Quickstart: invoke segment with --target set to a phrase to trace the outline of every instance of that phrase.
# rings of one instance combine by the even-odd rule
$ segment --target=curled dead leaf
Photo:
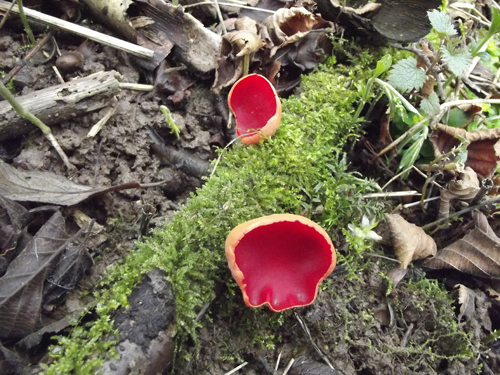
[[[431,137],[431,141],[434,147],[435,156],[438,157],[450,151],[461,143],[458,138],[462,138],[470,142],[467,148],[468,155],[465,165],[470,167],[475,170],[478,174],[484,177],[488,177],[494,173],[500,160],[500,128],[479,130],[480,131],[466,131],[465,129],[457,128],[441,124],[438,124],[435,131]]]
[[[394,268],[390,270],[389,270],[387,274],[387,279],[391,280],[392,286],[392,288],[396,288],[399,283],[403,280],[407,273],[407,269],[398,268]]]
[[[457,319],[458,319],[459,323],[463,317],[467,318],[471,318],[474,312],[475,308],[475,296],[474,291],[461,284],[458,284],[453,287],[458,293],[458,302],[460,306],[460,311]]]
[[[405,269],[411,261],[436,255],[437,246],[433,239],[428,235],[419,227],[406,221],[404,218],[397,214],[388,214],[386,218],[391,235],[396,257],[401,261],[401,268]]]
[[[249,31],[242,30],[238,30],[227,34],[223,37],[233,46],[233,50],[238,57],[246,55],[255,52],[265,45],[257,34]]]
[[[449,216],[450,206],[450,202],[454,199],[458,199],[466,201],[474,198],[480,189],[477,174],[472,168],[466,167],[464,171],[459,174],[458,178],[451,181],[446,189],[441,191],[440,205],[438,217],[441,218]]]
[[[286,45],[294,43],[308,34],[318,21],[311,12],[302,7],[287,8],[289,9],[282,8],[278,10],[272,15],[267,18],[263,21],[263,25],[265,26],[274,46],[271,50],[270,56],[272,57],[278,49],[283,47]]]
[[[489,278],[500,278],[500,240],[494,233],[490,226],[484,227],[486,218],[482,213],[478,213],[475,217],[476,227],[461,239],[440,250],[435,257],[425,261],[422,266],[432,270],[451,269],[475,276]]]

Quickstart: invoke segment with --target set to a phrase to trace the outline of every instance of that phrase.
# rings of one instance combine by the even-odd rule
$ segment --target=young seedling
[[[180,136],[180,129],[179,127],[174,121],[170,111],[167,106],[161,105],[160,107],[160,111],[165,115],[167,122],[171,129],[171,134],[175,134],[178,139]]]

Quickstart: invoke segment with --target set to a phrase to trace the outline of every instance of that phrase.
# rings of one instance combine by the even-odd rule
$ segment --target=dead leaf
[[[399,283],[403,280],[406,275],[407,271],[407,269],[398,268],[394,268],[390,270],[389,270],[387,274],[387,277],[391,280],[392,286],[392,288],[396,288]]]
[[[373,316],[375,320],[379,322],[380,326],[392,328],[393,327],[395,322],[394,311],[390,303],[386,303],[382,304],[373,311]]]
[[[282,8],[278,10],[271,16],[265,19],[263,23],[274,45],[271,49],[270,58],[276,53],[278,49],[290,44],[294,43],[308,34],[318,21],[313,14],[302,7],[295,7],[291,8]]]
[[[458,284],[453,287],[458,293],[458,302],[460,306],[460,311],[457,319],[458,319],[459,323],[463,317],[470,319],[474,313],[475,307],[475,295],[473,291],[465,286],[466,285]]]
[[[299,356],[301,357],[296,358],[293,364],[288,373],[290,375],[340,375],[339,373],[331,368],[327,365],[315,361],[308,358],[304,356]]]
[[[239,57],[253,53],[260,49],[264,44],[260,38],[256,33],[248,31],[243,30],[239,30],[226,34],[223,38],[229,42],[233,48],[233,52],[235,56]]]
[[[397,214],[390,214],[385,216],[389,226],[389,227],[396,256],[401,262],[401,268],[405,269],[411,261],[424,258],[435,255],[437,247],[433,239],[417,226],[406,221],[404,218]]]
[[[18,170],[12,166],[0,160],[0,194],[15,201],[26,201],[47,203],[65,206],[69,206],[74,205],[92,196],[108,192],[136,188],[142,188],[156,186],[160,186],[162,182],[151,184],[141,184],[134,182],[111,187],[103,187],[93,188],[74,183],[63,177],[50,172],[38,171],[26,171]]]
[[[15,202],[0,195],[0,255],[3,256],[8,252],[15,248],[19,237],[21,234],[30,217],[27,209]]]
[[[471,143],[467,146],[468,155],[465,165],[474,169],[480,175],[484,177],[489,177],[494,173],[500,160],[500,128],[479,130],[480,131],[470,131],[441,124],[438,124],[434,132],[431,137],[431,141],[434,147],[435,155],[437,157],[447,153],[460,144],[460,140],[456,137],[464,138]]]
[[[43,287],[46,277],[66,247],[69,239],[65,231],[64,218],[60,212],[56,212],[40,229],[20,255],[13,260],[4,276],[0,280],[0,339],[16,339],[24,337],[35,330],[39,322]]]
[[[93,260],[85,247],[79,246],[72,246],[67,248],[59,261],[56,265],[53,272],[47,277],[45,286],[43,290],[43,305],[53,305],[61,303],[69,292],[73,290],[84,274],[93,264]]]
[[[0,343],[0,369],[2,369],[2,373],[6,375],[25,374],[29,372],[28,363],[24,360],[16,353],[6,348]]]
[[[433,270],[448,269],[456,270],[471,275],[488,278],[500,278],[500,240],[494,233],[490,227],[484,230],[484,223],[485,217],[482,213],[478,213],[475,219],[476,227],[461,239],[439,251],[435,257],[425,261],[422,266]]]
[[[458,178],[451,181],[448,185],[447,189],[441,191],[440,196],[440,205],[438,217],[441,218],[448,217],[450,209],[450,202],[455,199],[458,199],[464,201],[472,200],[477,194],[480,189],[477,174],[472,168],[466,167],[464,171],[459,174]]]

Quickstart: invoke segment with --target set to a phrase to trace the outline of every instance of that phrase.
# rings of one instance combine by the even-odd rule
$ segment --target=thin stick
[[[113,115],[117,112],[118,106],[118,102],[115,97],[114,99],[113,97],[113,101],[115,105],[111,108],[110,108],[103,118],[96,123],[90,130],[87,135],[87,139],[88,138],[96,136],[103,127]]]
[[[335,369],[328,358],[326,356],[321,350],[317,344],[315,343],[307,326],[300,316],[295,312],[294,313],[294,314],[296,318],[299,322],[302,328],[306,334],[309,340],[313,346],[316,351],[332,370],[336,370]]]
[[[49,25],[66,31],[92,40],[97,42],[114,48],[119,49],[137,56],[150,59],[154,56],[154,51],[125,41],[81,26],[76,24],[59,19],[28,8],[23,9],[28,17]],[[0,10],[6,10],[10,7],[9,3],[3,0],[0,0]],[[19,15],[19,10],[17,6],[14,6],[11,11]]]
[[[37,53],[46,43],[52,37],[53,33],[50,31],[33,46],[27,55],[23,57],[23,59],[16,64],[16,65],[2,80],[3,84],[8,84],[11,79],[26,65],[33,55]]]
[[[484,201],[474,206],[471,206],[446,217],[442,218],[431,223],[425,225],[421,227],[424,231],[426,231],[434,227],[444,223],[447,221],[460,216],[466,213],[482,207],[487,205],[494,204],[500,202],[500,197],[497,196],[497,197]]]
[[[421,204],[421,201],[416,201],[418,202],[407,203],[409,204],[405,204],[401,207],[404,209],[419,205]],[[435,200],[439,200],[441,198],[438,196],[436,197],[428,198],[423,201],[424,204]]]
[[[224,21],[221,11],[218,1],[219,0],[214,0],[214,5],[216,9],[216,12],[220,22],[223,34],[224,35],[228,34],[227,33],[227,30]]]
[[[245,362],[243,363],[230,371],[225,373],[224,375],[230,375],[236,372],[247,365],[248,363],[249,362]]]
[[[278,356],[275,367],[274,372],[274,374],[276,374],[278,370],[281,358],[282,352],[280,351],[278,355]]]
[[[398,138],[390,144],[377,154],[377,156],[381,156],[396,146],[403,141],[406,137],[413,136],[413,132],[416,132],[420,127],[423,124],[428,120],[427,116],[420,121],[409,129]]]
[[[287,375],[294,362],[294,361],[293,357],[289,362],[283,373],[283,375]]]
[[[148,92],[153,91],[154,87],[154,85],[141,84],[124,82],[120,82],[118,85],[120,89],[127,89],[139,91],[144,91]]]
[[[391,178],[381,189],[383,190],[402,175],[406,173],[414,167],[412,166],[410,166]]]
[[[440,105],[440,109],[447,108],[464,104],[500,104],[500,99],[471,99],[467,100],[456,100],[448,102],[446,102]]]
[[[247,9],[264,12],[267,13],[273,14],[276,12],[267,9],[263,9],[261,8],[243,5],[227,3],[225,2],[219,2],[220,5],[222,5],[230,7],[242,8]],[[183,6],[185,9],[188,8],[203,5],[213,5],[215,1],[208,0],[210,1],[204,1],[196,3]]]
[[[396,192],[376,193],[371,193],[363,195],[363,198],[388,198],[395,197],[416,196],[420,196],[421,194],[417,191],[412,190],[414,191],[400,191]]]
[[[4,25],[5,23],[8,18],[11,11],[16,1],[17,0],[12,0],[12,1],[8,9],[7,9],[5,14],[1,22],[0,23],[0,30]]]
[[[65,165],[70,172],[76,171],[76,167],[70,163],[68,158],[53,135],[50,127],[46,125],[39,119],[31,113],[23,108],[17,101],[12,93],[6,88],[4,84],[0,81],[0,95],[2,95],[12,107],[16,111],[20,117],[25,119],[31,122],[39,128],[50,142],[57,152],[63,161]]]

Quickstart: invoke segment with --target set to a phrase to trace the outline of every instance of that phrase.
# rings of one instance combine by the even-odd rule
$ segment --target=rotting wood
[[[66,83],[33,92],[27,95],[15,98],[22,106],[49,126],[108,106],[109,100],[120,91],[120,83],[121,75],[115,71],[100,72]],[[22,119],[6,101],[1,101],[0,106],[0,142],[36,129],[29,121]]]
[[[48,25],[92,40],[129,53],[144,58],[151,59],[154,55],[154,51],[120,39],[104,34],[58,18],[47,15],[25,7],[24,10],[27,17],[31,18],[44,23]],[[6,1],[0,0],[0,10],[7,10],[11,4]],[[17,6],[13,6],[12,12],[18,14],[19,12]]]

